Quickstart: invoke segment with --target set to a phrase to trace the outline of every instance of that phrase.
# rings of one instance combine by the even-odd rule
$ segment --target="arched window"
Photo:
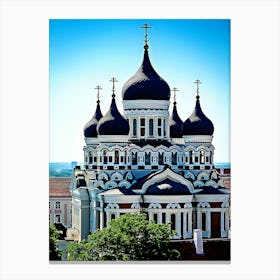
[[[205,163],[204,151],[200,151],[200,163],[203,164]]]
[[[150,165],[151,163],[151,153],[149,152],[147,153],[145,153],[145,163],[146,165]]]
[[[137,119],[133,119],[133,137],[136,137],[137,135]]]
[[[137,152],[133,152],[132,155],[132,165],[137,165]]]
[[[153,219],[155,223],[158,223],[158,214],[156,213],[153,214]]]
[[[140,118],[140,136],[143,137],[145,136],[145,118]]]
[[[89,155],[89,164],[92,164],[93,160],[92,152],[90,150]]]
[[[116,217],[114,213],[112,213],[111,216],[111,220],[115,219]]]
[[[154,132],[153,131],[153,119],[149,119],[149,136],[153,136]]]
[[[105,149],[103,152],[103,163],[106,164],[108,163],[107,151]]]
[[[173,153],[172,154],[172,165],[176,165],[177,163],[177,153],[175,152]]]
[[[159,153],[158,156],[159,158],[158,163],[161,165],[163,165],[163,153]]]
[[[171,220],[171,229],[174,230],[176,229],[176,215],[175,214],[171,214],[171,218],[170,216]]]
[[[206,229],[206,213],[202,213],[201,215],[201,219],[202,231],[205,231]]]
[[[190,151],[189,154],[189,163],[192,164],[193,164],[193,151]]]
[[[114,162],[115,164],[119,164],[119,151],[118,150],[114,152]]]

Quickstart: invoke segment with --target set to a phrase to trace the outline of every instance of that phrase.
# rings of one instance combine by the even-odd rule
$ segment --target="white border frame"
[[[1,219],[1,279],[123,279],[173,279],[177,278],[200,279],[279,279],[279,172],[279,28],[279,4],[278,0],[240,1],[158,1],[154,0],[130,1],[25,1],[1,0],[1,7],[1,191],[0,195]],[[156,265],[149,264],[111,265],[107,264],[81,265],[70,264],[66,265],[49,264],[48,259],[48,174],[48,32],[48,18],[114,18],[231,18],[231,77],[231,127],[232,203],[232,259],[229,265],[182,264]],[[258,163],[262,154],[255,151],[266,142],[272,148],[265,156],[267,176],[258,176],[261,167]],[[28,219],[22,215],[37,212],[36,235]],[[20,157],[27,168],[19,168],[14,165],[14,158]],[[265,210],[260,206],[265,199],[269,209]],[[259,221],[264,221],[264,227],[259,227]],[[259,242],[263,242],[261,247],[255,247]],[[15,146],[21,146],[20,152]],[[258,227],[258,236],[254,233]]]

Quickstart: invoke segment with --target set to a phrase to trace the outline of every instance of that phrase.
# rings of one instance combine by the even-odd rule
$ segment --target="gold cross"
[[[176,102],[176,92],[179,91],[175,86],[172,90],[174,93],[174,102]]]
[[[197,84],[197,88],[196,91],[198,97],[199,95],[199,84],[202,84],[202,82],[198,79],[193,82],[196,84]]]
[[[141,27],[141,28],[145,28],[145,40],[144,41],[146,46],[149,40],[148,39],[148,29],[153,27],[146,23],[142,26]]]
[[[114,77],[109,81],[113,83],[113,89],[112,87],[113,95],[111,96],[115,97],[115,82],[118,82],[118,80]]]
[[[100,92],[99,91],[103,89],[98,85],[97,85],[95,89],[97,90],[97,100],[99,101],[100,96]]]

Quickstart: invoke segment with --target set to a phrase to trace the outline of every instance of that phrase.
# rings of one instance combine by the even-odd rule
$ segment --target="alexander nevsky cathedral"
[[[200,80],[196,80],[196,92],[193,98],[193,111],[184,117],[184,121],[178,116],[176,98],[169,112],[170,102],[170,88],[168,84],[157,72],[152,65],[149,56],[147,33],[148,25],[144,25],[146,32],[143,59],[141,65],[133,76],[123,85],[121,94],[123,106],[123,114],[117,109],[115,86],[116,78],[112,78],[112,98],[110,107],[104,116],[102,112],[98,95],[95,113],[84,128],[84,164],[82,168],[78,166],[74,168],[70,187],[72,196],[72,228],[79,240],[86,239],[89,234],[108,225],[110,221],[126,213],[146,213],[149,220],[164,224],[171,223],[171,227],[175,232],[172,239],[193,239],[193,229],[201,229],[203,238],[227,238],[229,234],[229,211],[230,193],[224,186],[221,178],[214,165],[214,147],[212,143],[214,131],[214,125],[202,110],[203,100],[200,100],[199,89]],[[101,87],[97,86],[98,94]],[[176,87],[173,92],[176,96]]]

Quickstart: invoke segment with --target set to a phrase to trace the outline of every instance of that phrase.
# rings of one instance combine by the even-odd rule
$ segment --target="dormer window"
[[[137,137],[137,119],[133,119],[133,135],[131,136],[136,137]]]
[[[144,118],[140,118],[140,135],[141,137],[145,137],[145,119]]]
[[[149,137],[152,137],[154,135],[153,128],[153,122],[154,124],[153,119],[149,119]]]

